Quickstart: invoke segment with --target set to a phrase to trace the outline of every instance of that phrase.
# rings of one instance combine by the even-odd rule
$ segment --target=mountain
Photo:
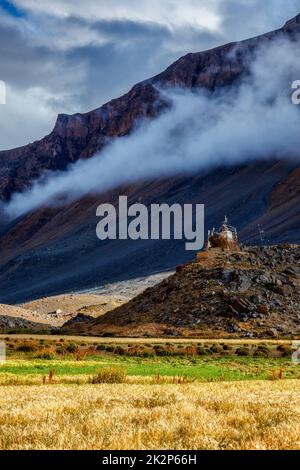
[[[177,272],[157,285],[149,288],[127,303],[98,318],[64,324],[63,331],[69,333],[128,337],[139,336],[187,336],[221,338],[233,336],[238,337],[294,337],[300,334],[300,255],[299,244],[265,247],[252,247],[234,252],[225,252],[217,247],[202,253],[195,260],[177,268]]]
[[[122,241],[99,242],[95,235],[96,219],[95,214],[97,205],[102,202],[116,203],[120,192],[119,188],[97,197],[89,196],[61,208],[43,208],[22,217],[9,224],[0,223],[0,301],[14,303],[45,295],[61,293],[68,290],[79,289],[110,281],[128,278],[167,269],[194,256],[184,250],[184,243],[177,241],[164,242]],[[69,164],[81,159],[89,158],[103,149],[109,140],[130,134],[139,118],[154,118],[170,104],[160,96],[156,86],[164,87],[178,85],[188,89],[203,88],[214,91],[235,85],[248,71],[249,57],[260,45],[283,35],[290,38],[298,37],[300,30],[300,14],[278,30],[240,43],[232,43],[204,52],[189,54],[181,58],[159,75],[134,86],[127,94],[85,114],[59,115],[53,131],[43,139],[18,149],[0,152],[0,198],[7,202],[13,193],[27,187],[47,170],[65,170]],[[200,202],[206,204],[206,219],[207,227],[217,224],[227,212],[239,230],[241,239],[248,243],[256,243],[260,240],[256,225],[261,224],[265,227],[267,242],[299,242],[299,201],[300,197],[299,182],[300,171],[295,162],[277,159],[223,168],[189,177],[180,176],[163,180],[145,181],[122,188],[122,194],[127,194],[130,202],[140,201],[149,204],[156,202]],[[236,59],[233,64],[229,53],[237,50]]]

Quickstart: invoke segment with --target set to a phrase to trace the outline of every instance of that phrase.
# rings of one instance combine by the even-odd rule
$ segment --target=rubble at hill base
[[[79,323],[77,333],[105,335],[109,334],[124,336],[168,336],[235,337],[296,337],[300,335],[300,251],[298,245],[281,245],[266,247],[248,247],[238,251],[228,251],[217,248],[199,254],[196,260],[177,268],[177,272],[156,286],[148,289],[126,304],[95,320]]]

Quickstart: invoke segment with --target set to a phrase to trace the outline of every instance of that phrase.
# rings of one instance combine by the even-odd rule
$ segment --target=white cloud
[[[299,159],[300,137],[299,131],[300,115],[299,107],[292,104],[290,98],[290,89],[293,79],[300,76],[300,64],[294,59],[300,55],[300,44],[278,41],[260,50],[251,68],[251,74],[238,89],[225,90],[216,95],[202,92],[194,93],[183,91],[176,91],[168,95],[173,102],[173,108],[156,120],[144,123],[133,135],[116,140],[98,155],[86,161],[80,161],[70,167],[67,172],[49,175],[46,180],[36,182],[31,189],[23,193],[14,195],[6,208],[6,212],[12,217],[48,204],[56,204],[78,198],[90,192],[101,192],[125,183],[152,178],[164,177],[181,173],[191,173],[221,165],[239,164],[255,159],[277,158]]]
[[[9,85],[7,88],[7,99],[5,105],[0,106],[0,127],[1,131],[0,150],[4,150],[9,148],[13,145],[15,147],[21,146],[36,139],[37,128],[42,135],[48,134],[49,129],[49,124],[54,126],[56,115],[49,105],[49,101],[53,98],[52,95],[47,94],[44,89],[36,88],[28,89],[25,91],[11,88]]]
[[[59,16],[67,16],[74,15],[89,19],[102,19],[111,20],[122,19],[146,22],[154,22],[169,25],[179,25],[188,24],[215,30],[219,27],[220,19],[216,11],[216,0],[187,0],[183,1],[175,0],[132,0],[128,1],[124,0],[115,0],[111,1],[103,0],[69,0],[53,0],[50,2],[42,2],[39,0],[16,0],[15,3],[24,8],[28,8],[35,12],[46,13]]]

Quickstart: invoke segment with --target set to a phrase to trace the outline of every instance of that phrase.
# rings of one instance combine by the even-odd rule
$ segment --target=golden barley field
[[[189,449],[300,449],[300,382],[296,380],[285,381],[264,381],[150,385],[142,384],[58,385],[4,386],[0,387],[0,449],[9,449]]]

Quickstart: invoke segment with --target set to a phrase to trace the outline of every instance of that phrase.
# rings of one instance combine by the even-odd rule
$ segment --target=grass
[[[152,377],[158,374],[168,377],[184,376],[201,381],[225,381],[260,380],[273,379],[273,372],[283,369],[285,379],[300,379],[300,367],[293,364],[289,358],[228,357],[217,358],[208,356],[194,359],[188,358],[163,358],[145,359],[129,357],[92,357],[78,362],[70,359],[56,359],[52,360],[34,359],[10,359],[0,367],[0,385],[12,383],[42,383],[42,377],[48,374],[50,370],[55,370],[55,381],[61,383],[70,383],[70,376],[83,382],[88,381],[89,376],[97,374],[99,370],[109,367],[121,368],[132,378],[137,377],[142,378]]]
[[[290,380],[277,382],[262,381],[227,383],[204,383],[177,385],[109,384],[76,386],[68,385],[20,386],[0,387],[0,449],[151,449],[300,449],[300,390],[298,381]]]
[[[148,340],[124,339],[120,341],[110,338],[46,337],[6,335],[8,359],[0,367],[0,449],[257,449],[300,449],[300,380],[300,367],[292,363],[290,343],[283,341],[218,341]]]
[[[36,340],[53,341],[65,341],[78,343],[78,342],[106,344],[108,343],[123,344],[135,343],[150,344],[165,344],[166,342],[173,343],[179,343],[183,344],[190,343],[198,343],[200,342],[204,344],[214,343],[243,344],[245,343],[245,339],[209,339],[181,338],[158,338],[119,338],[103,337],[81,336],[53,335],[25,334],[15,334],[11,335],[7,334],[0,334],[0,340],[4,340],[8,338],[16,340],[32,339]],[[290,340],[265,339],[263,342],[269,344],[291,344]],[[247,339],[247,344],[259,344],[263,341],[260,339]]]

